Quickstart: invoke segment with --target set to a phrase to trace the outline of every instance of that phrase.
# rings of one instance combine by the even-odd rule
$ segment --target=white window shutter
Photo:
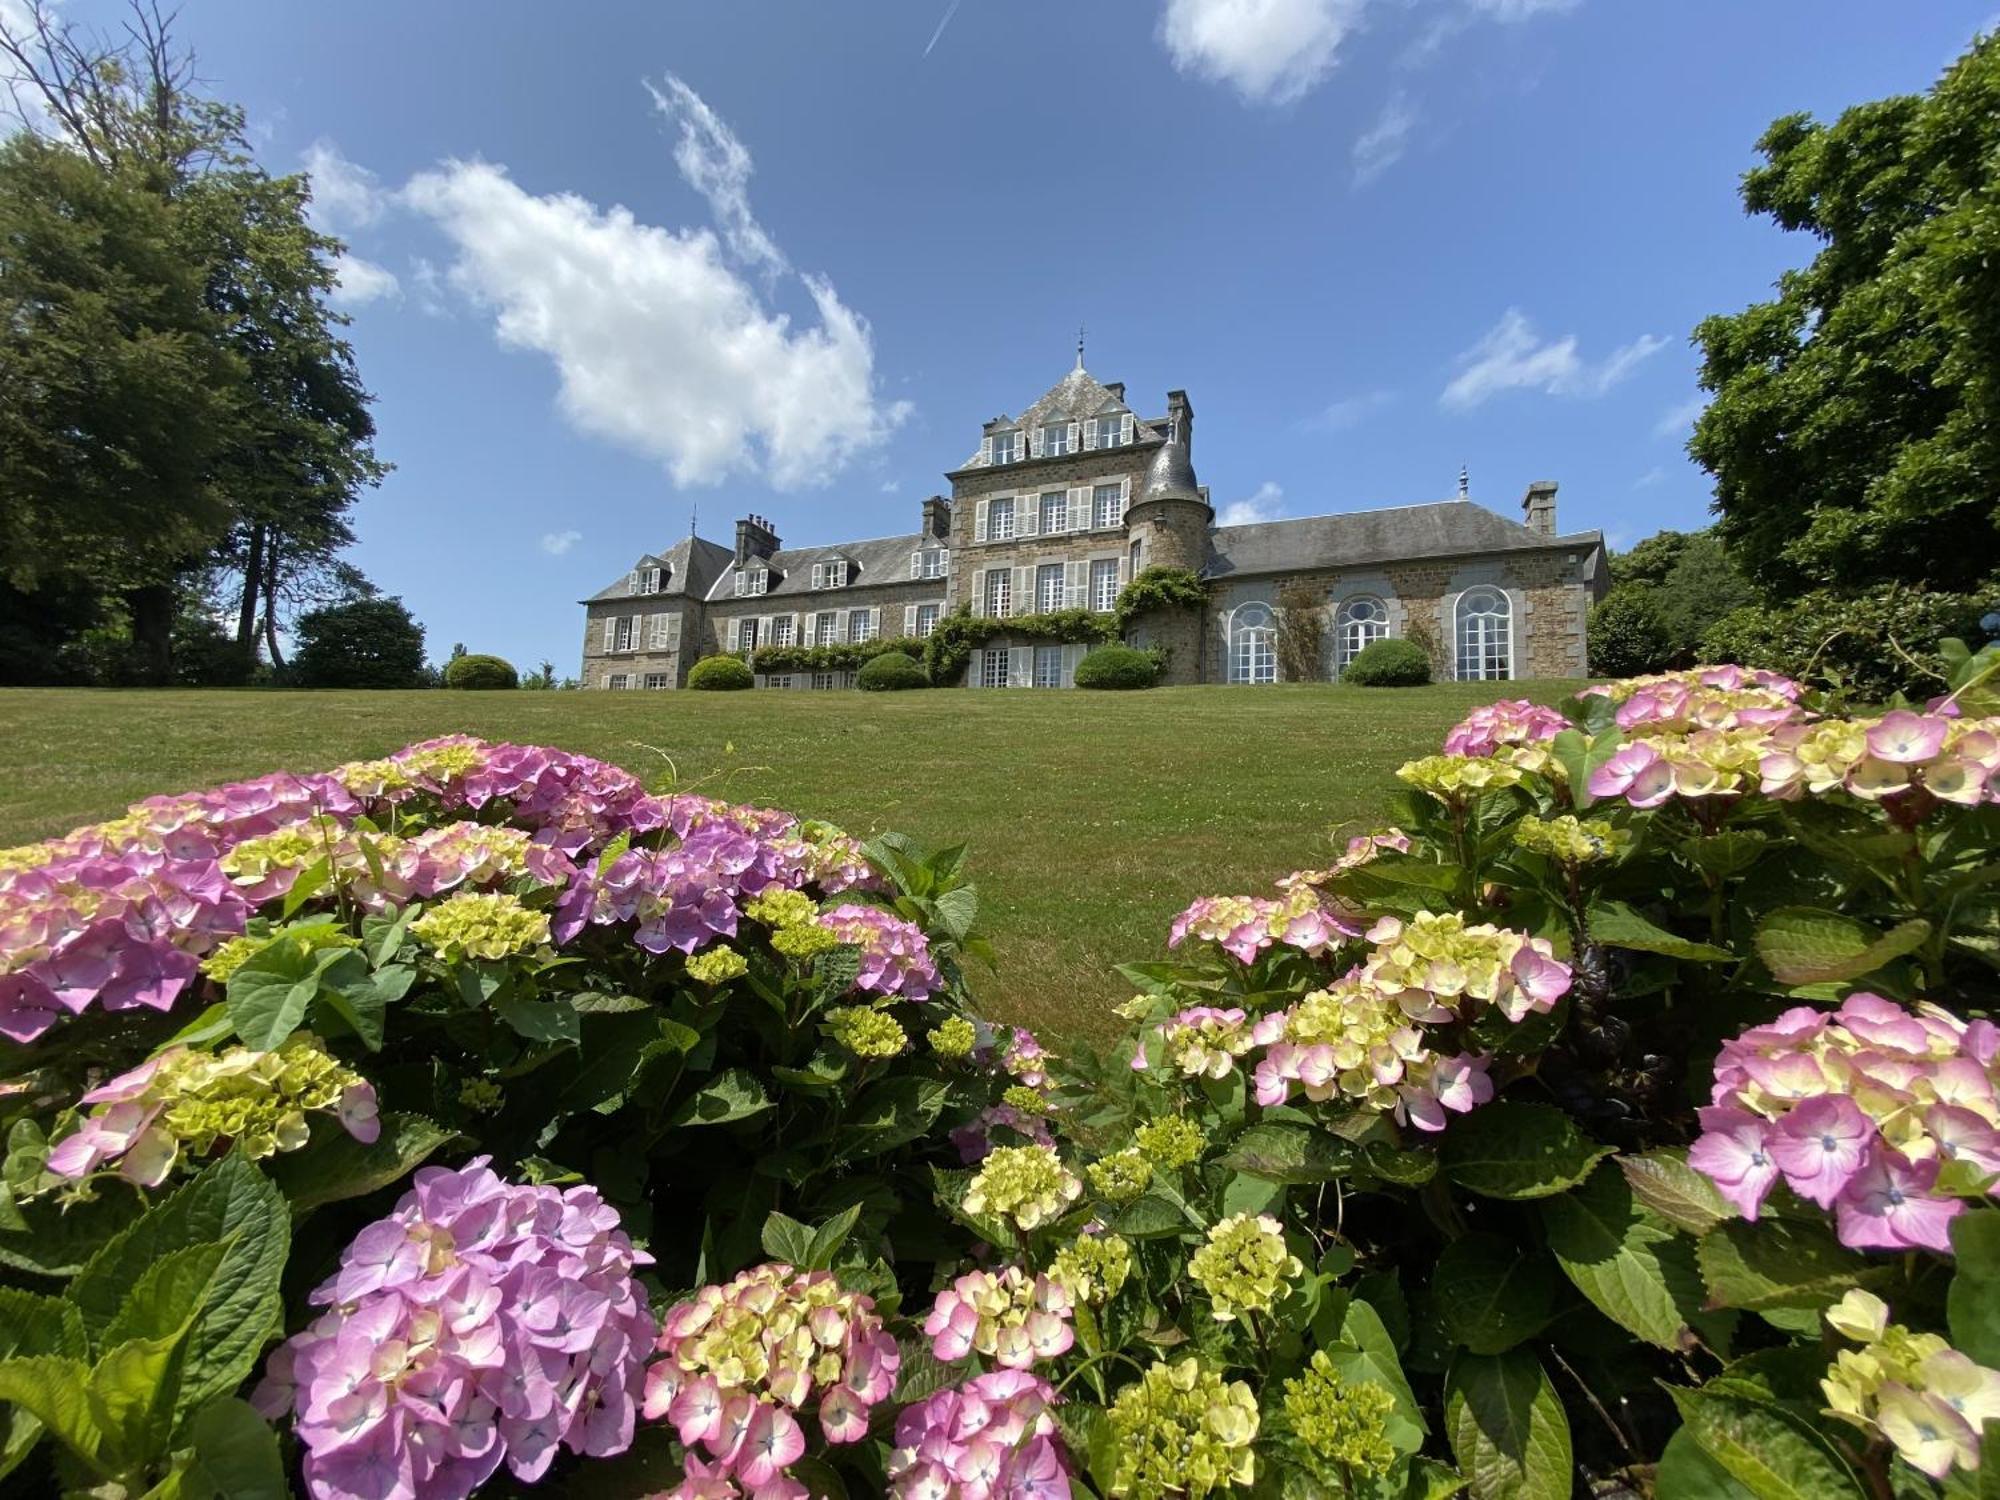
[[[1081,425],[1077,420],[1072,420],[1068,423],[1067,438],[1068,451],[1075,452],[1079,450],[1081,431]]]
[[[1044,428],[1038,423],[1029,434],[1029,453],[1031,457],[1038,458],[1044,456]]]
[[[604,621],[604,631],[603,650],[608,653],[615,649],[616,617],[607,617]]]
[[[1120,479],[1120,492],[1118,514],[1120,523],[1122,524],[1129,504],[1130,477]]]
[[[1096,449],[1099,445],[1099,420],[1094,417],[1086,420],[1084,427],[1084,444],[1087,449]]]
[[[626,577],[626,587],[625,592],[629,595],[637,593],[637,569],[629,571]]]
[[[1068,495],[1068,526],[1071,531],[1082,531],[1090,529],[1090,490],[1088,486],[1070,488]]]
[[[912,552],[910,560],[910,578],[915,579],[921,576],[923,553],[919,550]]]
[[[1015,504],[1016,515],[1015,534],[1018,538],[1039,535],[1038,497],[1033,495],[1016,497]]]
[[[1034,606],[1033,594],[1034,572],[1032,567],[1022,565],[1014,570],[1010,614],[1021,615],[1032,613]]]
[[[982,686],[985,650],[976,648],[971,652],[965,681],[967,686],[975,688]]]
[[[1073,609],[1088,607],[1088,561],[1068,561],[1066,569],[1066,606]]]
[[[987,570],[982,569],[974,571],[973,580],[972,612],[976,617],[985,615],[987,595]]]
[[[681,621],[679,615],[669,616],[668,627],[668,649],[678,648],[681,642]]]
[[[943,577],[949,578],[950,555],[949,549],[939,549],[940,567],[943,571]]]
[[[904,607],[904,615],[903,634],[907,637],[915,637],[917,628],[917,605],[909,604]]]
[[[988,516],[989,502],[983,499],[977,502],[975,510],[975,525],[974,540],[983,542],[988,539]]]
[[[1008,684],[1010,688],[1032,686],[1033,647],[1020,646],[1008,648]]]
[[[1119,440],[1120,445],[1128,445],[1133,442],[1134,432],[1134,417],[1129,413],[1122,415]]]
[[[989,436],[982,438],[981,453],[981,463],[989,465],[993,462],[993,439]]]
[[[1082,643],[1070,643],[1063,646],[1060,686],[1073,689],[1075,672],[1088,648]]]

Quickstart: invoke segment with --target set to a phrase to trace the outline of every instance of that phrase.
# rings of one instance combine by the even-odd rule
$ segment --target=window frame
[[[1119,525],[1121,520],[1121,503],[1124,491],[1122,483],[1093,484],[1091,516],[1092,529],[1098,530],[1111,529]]]
[[[1031,668],[1031,685],[1037,688],[1058,688],[1062,687],[1063,649],[1061,644],[1044,645],[1039,644],[1034,647]],[[1053,663],[1052,675],[1046,681],[1044,669],[1046,663]]]
[[[837,636],[839,629],[839,610],[817,611],[813,617],[813,638],[810,644],[815,646],[837,644]]]
[[[629,653],[637,649],[633,643],[637,637],[637,616],[618,616],[614,626],[612,652],[616,654]]]
[[[916,638],[925,639],[934,633],[941,617],[941,606],[936,603],[925,603],[917,605],[916,624]]]
[[[988,541],[1003,541],[1015,539],[1016,533],[1016,496],[992,497],[987,503],[987,527],[986,536]],[[1004,516],[1004,527],[999,524]]]
[[[981,688],[1006,688],[1009,683],[1009,653],[1007,648],[985,648],[981,666]]]
[[[987,569],[984,596],[981,601],[983,613],[988,618],[1009,618],[1012,614],[1012,590],[1013,570],[1009,568]]]
[[[1068,490],[1041,492],[1037,499],[1037,515],[1038,533],[1044,535],[1059,534],[1068,531]]]
[[[672,674],[666,673],[647,673],[642,675],[642,690],[666,690],[672,688]]]
[[[1269,604],[1257,599],[1240,605],[1230,612],[1228,639],[1227,682],[1240,685],[1263,685],[1276,683],[1276,615]]]
[[[1454,681],[1503,681],[1515,678],[1514,601],[1504,588],[1483,584],[1464,589],[1453,602]],[[1469,629],[1476,622],[1489,622],[1478,626],[1475,632]],[[1473,608],[1473,604],[1498,607]],[[1468,661],[1475,669],[1468,674]],[[1501,670],[1492,670],[1496,663]]]
[[[1039,564],[1035,567],[1033,604],[1034,612],[1045,614],[1060,610],[1065,606],[1066,592],[1066,566],[1060,562]],[[1054,587],[1052,599],[1048,587],[1052,574]]]
[[[1335,609],[1334,654],[1335,677],[1342,675],[1360,651],[1376,641],[1391,638],[1391,622],[1386,602],[1380,595],[1362,592],[1343,599]],[[1355,618],[1352,612],[1363,605],[1373,607],[1377,614],[1365,620]]]
[[[1100,613],[1114,612],[1119,591],[1119,565],[1116,559],[1097,558],[1090,561],[1088,578],[1089,602],[1091,610]]]

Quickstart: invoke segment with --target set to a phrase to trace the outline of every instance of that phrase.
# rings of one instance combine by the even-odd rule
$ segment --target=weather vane
[[[1080,324],[1077,343],[1077,368],[1082,369],[1084,364],[1085,326]]]

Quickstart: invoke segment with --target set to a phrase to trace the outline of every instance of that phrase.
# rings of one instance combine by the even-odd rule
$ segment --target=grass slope
[[[1322,686],[1170,689],[1121,694],[1068,692],[768,693],[337,693],[0,691],[0,846],[45,837],[119,813],[131,800],[280,769],[315,770],[450,731],[559,746],[622,764],[650,781],[822,816],[861,836],[894,828],[933,842],[967,841],[1000,969],[973,978],[989,1012],[1072,1037],[1108,1034],[1105,1006],[1127,997],[1110,965],[1161,954],[1171,917],[1200,893],[1266,891],[1286,871],[1326,859],[1331,831],[1378,817],[1400,762],[1435,749],[1444,731],[1470,707],[1522,689],[1553,702],[1574,685],[1539,683],[1374,690]]]

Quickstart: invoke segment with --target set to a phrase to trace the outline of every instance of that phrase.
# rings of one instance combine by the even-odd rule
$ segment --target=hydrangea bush
[[[1989,999],[2000,960],[1999,653],[1957,653],[1945,696],[1847,717],[1785,678],[1723,666],[1598,686],[1558,708],[1516,699],[1481,708],[1402,769],[1390,827],[1338,834],[1325,861],[1249,894],[1197,894],[1163,935],[1167,957],[1126,965],[1125,1040],[1102,1056],[978,1017],[964,963],[985,953],[963,855],[668,790],[567,752],[447,737],[366,762],[138,804],[120,819],[0,856],[0,1479],[29,1493],[427,1497],[540,1490],[615,1499],[1292,1497],[1973,1497],[1995,1492],[1983,1446],[2000,1409],[2000,1044]]]

